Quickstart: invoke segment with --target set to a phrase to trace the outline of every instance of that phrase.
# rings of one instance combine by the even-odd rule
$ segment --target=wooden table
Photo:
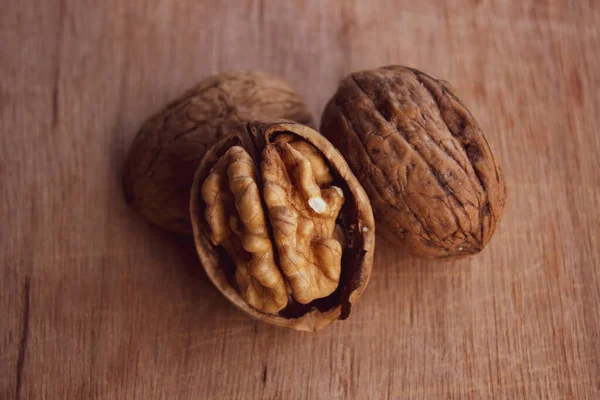
[[[103,2],[64,0],[31,2],[0,0],[0,216],[0,399],[444,399],[449,398],[600,399],[600,161],[600,4],[596,1],[469,0],[451,1],[188,1],[108,0]],[[149,115],[203,77],[222,71],[260,69],[287,77],[300,91],[317,117],[342,77],[351,71],[393,63],[413,66],[449,80],[477,117],[503,167],[510,192],[508,211],[490,245],[474,258],[446,263],[416,259],[380,240],[371,283],[350,319],[312,335],[259,324],[235,309],[210,284],[200,266],[189,238],[172,235],[150,225],[125,206],[120,179],[124,157],[138,127]]]

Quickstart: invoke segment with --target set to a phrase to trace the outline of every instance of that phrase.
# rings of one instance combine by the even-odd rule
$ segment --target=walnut
[[[337,319],[347,319],[351,308],[366,286],[370,275],[374,244],[374,223],[369,200],[340,153],[319,133],[304,125],[288,122],[249,122],[240,126],[235,133],[221,140],[207,152],[196,173],[191,192],[190,211],[197,251],[209,277],[220,291],[238,307],[255,318],[277,325],[300,330],[316,331]]]
[[[210,239],[213,244],[223,246],[236,265],[235,277],[243,298],[255,308],[268,312],[277,312],[287,304],[288,296],[284,280],[275,263],[273,250],[263,210],[257,181],[258,177],[254,163],[249,154],[241,146],[233,146],[219,160],[202,186],[201,191],[202,199],[206,202],[205,217],[211,232]]]
[[[370,197],[379,231],[389,240],[405,245],[413,254],[430,257],[450,257],[467,255],[479,252],[488,243],[505,208],[506,189],[502,173],[477,122],[463,104],[450,90],[445,83],[419,71],[401,66],[389,66],[373,70],[354,73],[344,79],[323,113],[321,131],[343,154]]]
[[[306,148],[307,141],[295,141],[302,145],[294,148],[293,143],[280,142],[276,137],[275,143],[265,146],[261,167],[264,183],[264,199],[273,229],[273,237],[277,247],[281,268],[290,285],[294,298],[302,304],[307,304],[316,299],[330,295],[338,287],[341,270],[342,249],[340,240],[334,238],[336,221],[344,201],[343,191],[339,187],[330,185],[333,179],[329,173],[329,169],[314,148]],[[302,150],[312,155],[313,163],[303,154]],[[324,175],[326,179],[315,179]]]
[[[312,126],[312,118],[302,99],[287,81],[281,78],[257,72],[216,75],[201,82],[153,116],[140,128],[133,143],[125,166],[124,177],[124,188],[128,202],[151,222],[169,230],[182,233],[192,233],[189,217],[189,194],[194,174],[206,150],[221,138],[231,133],[235,127],[245,121],[257,118],[269,120],[283,118]]]

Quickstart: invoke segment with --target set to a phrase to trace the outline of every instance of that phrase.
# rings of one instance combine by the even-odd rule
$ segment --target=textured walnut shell
[[[467,255],[479,252],[489,241],[504,210],[506,191],[502,173],[479,126],[468,110],[443,82],[416,70],[399,66],[391,66],[354,73],[344,79],[323,113],[321,131],[343,154],[370,197],[379,232],[390,241],[402,244],[415,255],[430,257],[450,257]]]
[[[247,120],[261,118],[268,120],[286,119],[312,126],[312,117],[302,99],[288,82],[282,78],[257,72],[235,74],[223,74],[210,77],[189,90],[145,122],[138,132],[131,147],[124,171],[124,186],[126,197],[131,206],[152,222],[174,232],[191,233],[192,229],[189,219],[189,193],[194,174],[206,150],[221,138],[231,133],[235,127]]]
[[[375,242],[375,227],[369,199],[342,156],[322,135],[307,126],[289,122],[268,123],[260,122],[249,122],[240,126],[237,132],[221,140],[206,153],[195,175],[191,191],[190,208],[191,219],[197,251],[207,275],[224,296],[240,309],[256,319],[275,325],[306,331],[316,331],[339,319],[345,319],[349,316],[352,305],[357,301],[367,284],[370,276]],[[263,312],[252,306],[241,296],[234,279],[236,266],[225,249],[214,244],[214,234],[206,217],[207,205],[206,201],[207,179],[214,177],[215,170],[234,149],[236,153],[244,153],[240,147],[247,152],[257,165],[262,165],[264,171],[268,148],[283,135],[296,136],[314,146],[327,162],[332,174],[345,193],[345,200],[338,221],[343,228],[345,237],[342,258],[342,269],[338,288],[329,296],[314,300],[307,304],[291,303],[285,308],[274,312]],[[265,188],[269,178],[248,178],[251,174],[246,174],[246,198],[237,200],[236,207],[240,208],[245,206],[244,202],[256,196],[254,186],[258,185],[262,194],[269,193]],[[270,258],[272,249],[279,251],[276,231],[272,224],[270,234],[273,245],[261,248],[253,257],[265,254]],[[229,180],[236,180],[242,167],[229,169]],[[271,209],[263,205],[265,212],[258,216],[259,221],[263,221],[263,214],[272,217]],[[262,241],[263,234],[255,227],[248,229]],[[269,203],[263,196],[263,204]],[[241,191],[237,187],[233,192]],[[237,161],[246,159],[238,157]]]

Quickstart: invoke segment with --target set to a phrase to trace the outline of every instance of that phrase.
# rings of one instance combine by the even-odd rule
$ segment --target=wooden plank
[[[0,399],[141,398],[305,399],[430,398],[600,398],[600,267],[598,227],[600,223],[600,138],[600,7],[594,2],[475,0],[408,2],[391,0],[287,2],[272,0],[181,2],[137,0],[16,2],[0,0],[0,175],[2,228],[0,232]],[[371,284],[351,318],[314,335],[279,329],[250,320],[225,301],[202,273],[190,240],[154,229],[126,208],[119,179],[126,151],[139,124],[159,107],[202,78],[220,71],[259,69],[287,77],[298,88],[317,117],[342,77],[353,70],[394,63],[409,65],[448,79],[476,115],[503,167],[510,190],[508,211],[490,245],[481,255],[465,260],[442,263],[412,258],[380,240]]]

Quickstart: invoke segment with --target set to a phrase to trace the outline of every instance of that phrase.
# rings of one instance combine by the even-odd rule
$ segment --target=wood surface
[[[31,1],[0,0],[0,399],[600,399],[600,159],[600,4],[597,0],[323,1],[237,1],[63,0]],[[318,334],[299,333],[254,322],[229,304],[206,279],[189,238],[172,235],[148,224],[125,205],[120,177],[125,154],[139,125],[158,108],[204,77],[217,72],[258,69],[285,76],[299,89],[317,118],[342,77],[352,71],[389,64],[410,65],[448,80],[477,118],[506,174],[510,205],[493,239],[480,256],[444,263],[417,259],[379,240],[371,282],[349,320],[336,323]]]

